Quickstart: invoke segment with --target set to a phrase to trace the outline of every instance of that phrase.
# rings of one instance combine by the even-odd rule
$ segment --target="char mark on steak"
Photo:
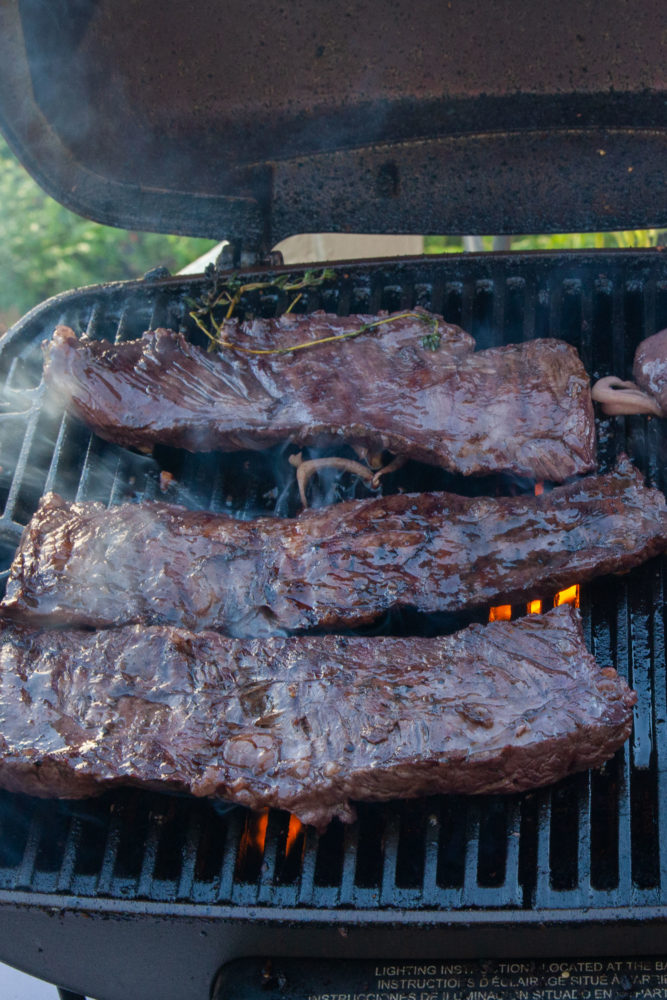
[[[598,766],[629,736],[635,695],[611,667],[601,670],[586,649],[577,611],[563,605],[547,614],[468,628],[447,638],[350,638],[330,636],[237,640],[209,631],[193,633],[178,628],[131,626],[93,634],[67,630],[39,631],[21,626],[5,626],[0,636],[0,786],[39,796],[83,797],[125,784],[218,797],[256,809],[279,807],[322,829],[335,815],[347,822],[355,817],[349,800],[376,801],[433,794],[515,792],[551,783],[577,770]]]
[[[110,507],[94,502],[68,503],[52,493],[46,496],[25,531],[12,565],[0,613],[33,624],[102,627],[133,623],[172,624],[194,629],[214,628],[241,637],[322,628],[353,627],[369,623],[391,608],[412,607],[421,612],[458,611],[471,607],[532,600],[605,573],[622,573],[667,548],[667,509],[662,492],[645,486],[639,472],[624,457],[612,473],[588,477],[537,496],[473,499],[445,493],[404,494],[347,502],[307,512],[294,519],[267,517],[246,521],[154,501]]]
[[[145,334],[141,339],[117,344],[78,338],[71,329],[59,326],[45,348],[45,380],[67,408],[104,439],[146,451],[159,443],[195,451],[261,449],[286,440],[299,446],[347,442],[363,456],[376,457],[385,450],[469,476],[503,472],[556,482],[595,469],[595,432],[589,380],[575,348],[553,338],[474,352],[474,340],[458,327],[416,310],[356,337],[290,353],[251,355],[227,348],[211,354],[188,342],[183,335],[162,328]],[[379,318],[359,314],[346,317],[319,313],[240,322],[232,319],[225,327],[226,340],[260,350],[279,348],[352,332]],[[433,351],[422,343],[433,318],[438,324],[440,345]]]

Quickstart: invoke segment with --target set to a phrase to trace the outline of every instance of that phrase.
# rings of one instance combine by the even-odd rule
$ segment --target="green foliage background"
[[[163,265],[175,272],[214,246],[215,241],[170,235],[131,232],[101,225],[74,214],[44,193],[15,158],[4,139],[0,135],[0,333],[31,308],[53,294],[88,284],[139,277],[154,266]]]
[[[587,249],[622,248],[626,249],[664,245],[667,241],[667,232],[656,229],[590,233],[568,233],[537,235],[521,235],[509,237],[512,251]],[[462,237],[425,236],[424,241],[424,253],[455,253],[463,250]],[[494,250],[494,236],[483,236],[482,241],[482,250],[487,251]]]

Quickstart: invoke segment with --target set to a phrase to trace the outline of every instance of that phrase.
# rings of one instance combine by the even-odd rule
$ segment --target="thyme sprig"
[[[426,350],[435,351],[439,348],[441,341],[441,335],[438,326],[437,320],[435,320],[435,325],[431,332],[425,335],[422,339],[421,343]]]
[[[332,269],[324,269],[319,273],[307,270],[300,279],[295,280],[286,274],[269,282],[260,281],[243,283],[237,278],[231,278],[221,287],[215,285],[211,293],[197,302],[189,302],[193,307],[188,314],[209,341],[209,350],[230,349],[252,355],[271,355],[289,353],[314,347],[327,343],[354,338],[374,328],[402,319],[414,318],[428,325],[431,329],[421,340],[424,349],[435,350],[440,346],[441,335],[437,318],[424,313],[409,311],[377,319],[365,324],[354,330],[279,348],[251,348],[228,340],[223,332],[226,324],[232,317],[244,294],[254,291],[271,288],[287,292],[297,292],[284,314],[289,314],[302,296],[305,289],[315,287],[337,276]],[[223,317],[218,321],[213,312],[221,306],[226,309]]]
[[[270,289],[280,291],[297,293],[292,299],[285,313],[290,313],[301,298],[305,289],[317,287],[336,277],[335,270],[326,268],[319,272],[309,269],[299,278],[295,279],[289,274],[282,275],[270,281],[257,281],[244,283],[237,277],[232,276],[221,285],[215,280],[212,290],[197,301],[189,300],[188,304],[192,306],[189,316],[209,340],[209,351],[222,347],[237,347],[224,339],[222,330],[226,322],[231,319],[240,303],[243,295],[254,291]],[[221,320],[216,319],[214,312],[221,307],[225,310]]]

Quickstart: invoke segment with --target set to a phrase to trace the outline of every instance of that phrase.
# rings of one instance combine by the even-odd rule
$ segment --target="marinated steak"
[[[640,343],[635,354],[633,369],[634,378],[637,384],[655,400],[663,416],[667,415],[667,329],[659,332]]]
[[[124,783],[218,797],[257,809],[277,806],[322,829],[335,815],[347,822],[355,817],[349,800],[376,801],[433,794],[514,792],[553,782],[574,771],[600,765],[629,737],[635,695],[611,667],[600,670],[586,648],[577,612],[565,605],[546,614],[470,628],[446,638],[350,638],[331,636],[235,640],[211,631],[196,633],[169,627],[128,627],[97,633],[6,627],[0,634],[0,786],[39,796],[83,797]]]
[[[141,339],[117,344],[78,338],[71,329],[59,326],[45,348],[45,379],[67,408],[106,440],[148,451],[158,442],[194,451],[260,449],[286,440],[300,445],[346,442],[363,454],[379,455],[384,449],[465,475],[505,471],[534,478],[558,481],[595,469],[595,432],[589,380],[575,349],[560,340],[543,340],[474,352],[474,340],[461,329],[423,311],[405,313],[356,337],[290,353],[249,354],[228,348],[211,354],[189,343],[183,335],[162,328],[146,333]],[[239,323],[233,319],[224,329],[228,341],[257,350],[273,350],[355,331],[379,318],[361,315],[342,317],[319,313]],[[439,347],[432,351],[423,342],[434,344],[431,322],[438,322]]]
[[[129,504],[107,508],[99,503],[67,503],[53,493],[46,496],[25,531],[12,566],[0,612],[28,623],[100,627],[131,623],[174,624],[192,629],[215,628],[236,636],[255,636],[320,627],[359,626],[393,607],[413,607],[422,612],[458,611],[467,607],[537,598],[605,573],[622,573],[667,548],[667,510],[663,493],[645,487],[639,474],[625,458],[611,474],[589,477],[538,496],[472,499],[445,493],[397,495],[343,503],[306,512],[296,519],[267,517],[246,521],[158,502]]]

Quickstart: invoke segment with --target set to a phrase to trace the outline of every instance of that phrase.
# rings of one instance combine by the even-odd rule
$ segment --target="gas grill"
[[[360,806],[356,824],[332,823],[321,836],[278,811],[261,816],[204,800],[126,790],[83,802],[41,801],[0,792],[0,958],[66,988],[107,1000],[198,997],[408,996],[484,1000],[530,987],[530,1000],[560,1000],[567,986],[639,996],[664,988],[662,951],[667,920],[667,768],[664,559],[655,559],[623,577],[603,578],[580,588],[586,642],[602,666],[614,666],[638,692],[632,739],[604,768],[522,796],[433,799]],[[632,225],[645,218],[650,197],[653,223],[667,224],[665,193],[655,179],[665,146],[663,93],[642,67],[612,94],[597,57],[591,61],[592,86],[573,97],[554,81],[549,59],[559,59],[581,85],[583,63],[550,46],[529,64],[525,94],[481,93],[465,67],[468,96],[451,101],[417,94],[416,82],[430,79],[433,39],[422,38],[419,66],[406,62],[407,5],[398,7],[394,26],[374,20],[383,42],[395,43],[398,83],[384,76],[365,102],[305,102],[297,83],[297,109],[264,119],[255,106],[246,123],[233,108],[225,119],[227,146],[210,133],[211,109],[228,106],[209,90],[196,105],[174,41],[178,6],[144,4],[138,20],[112,28],[117,5],[83,3],[61,24],[32,2],[5,4],[0,17],[11,59],[0,70],[2,127],[35,174],[72,206],[118,223],[232,238],[234,263],[258,257],[280,238],[305,228],[475,232]],[[28,314],[0,341],[0,571],[9,567],[21,532],[45,491],[110,503],[156,497],[244,517],[295,514],[299,501],[286,447],[260,453],[192,455],[162,447],[147,457],[103,442],[55,406],[43,389],[40,343],[62,322],[94,338],[130,339],[155,326],[172,326],[195,334],[188,301],[204,293],[208,279],[150,275],[145,280],[78,290],[53,298]],[[335,278],[304,293],[295,310],[368,313],[425,306],[473,333],[480,348],[545,336],[559,337],[576,346],[592,379],[613,373],[628,378],[639,341],[667,325],[667,258],[659,251],[453,256],[334,265]],[[99,147],[88,152],[86,128],[66,115],[73,87],[118,97],[122,80],[145,84],[123,127],[147,154],[164,129],[162,155],[152,175],[142,157],[133,180],[116,119],[104,125]],[[282,12],[281,54],[299,39],[307,73],[339,45],[341,73],[359,74],[359,52],[350,44],[360,12],[318,12],[307,6]],[[625,451],[652,484],[667,492],[665,421],[633,417],[598,420],[599,466],[605,470]],[[559,4],[558,15],[592,55],[590,31],[620,79],[610,35],[625,57],[638,44],[654,45],[650,17],[620,23],[620,2],[592,15],[585,4]],[[467,481],[412,462],[384,481],[383,490],[532,491],[534,484],[499,476]],[[488,618],[488,609],[459,616],[390,615],[373,629],[380,634],[451,631]],[[138,67],[135,43],[152,27],[157,51],[168,42],[187,94],[181,100],[153,49]],[[364,485],[333,472],[316,484],[315,504],[367,494]],[[186,105],[193,109],[200,174],[187,175],[178,142]],[[474,4],[451,16],[449,37],[469,51]],[[288,304],[272,290],[254,293],[244,304],[257,315],[273,315]],[[271,52],[258,89],[270,106],[272,86],[289,86],[288,73],[274,80]],[[524,42],[545,28],[527,9],[512,25]],[[182,49],[203,43],[202,63],[210,68],[199,12]],[[444,12],[424,4],[424,22],[442,42]],[[243,277],[270,281],[287,269],[249,264]],[[261,157],[287,125],[282,158],[268,166]],[[101,45],[98,67],[76,60],[93,43]],[[160,79],[168,98],[154,117],[151,103]],[[534,197],[521,204],[513,200],[532,178]],[[256,55],[240,77],[252,89]],[[376,42],[370,63],[387,72]],[[537,79],[546,79],[543,93],[528,93]]]

